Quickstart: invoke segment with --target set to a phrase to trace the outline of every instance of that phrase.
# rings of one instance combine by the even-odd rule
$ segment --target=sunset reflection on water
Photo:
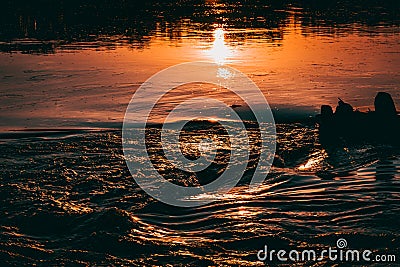
[[[135,43],[123,36],[98,36],[94,42],[53,43],[54,53],[12,53],[0,53],[0,68],[4,77],[0,93],[7,95],[0,99],[0,105],[4,108],[0,128],[7,129],[17,129],[23,127],[50,127],[60,123],[71,126],[93,123],[104,125],[114,122],[121,122],[125,108],[133,92],[148,78],[163,69],[179,63],[194,61],[210,61],[222,65],[230,65],[248,75],[263,92],[272,108],[283,116],[297,114],[304,116],[313,116],[322,104],[336,105],[338,96],[362,110],[371,109],[376,91],[386,91],[392,94],[395,102],[399,102],[400,67],[398,28],[393,26],[383,27],[366,26],[361,28],[348,24],[337,30],[326,26],[318,28],[305,26],[300,9],[289,8],[283,24],[266,26],[267,18],[258,18],[251,24],[258,24],[253,28],[241,28],[239,23],[215,23],[205,26],[184,18],[177,23],[157,23],[154,31],[146,35],[146,43]],[[18,49],[33,48],[42,43],[31,39],[13,40],[8,47]],[[226,9],[223,4],[211,9]],[[12,90],[18,97],[7,96]],[[26,120],[26,113],[31,118]]]
[[[208,57],[209,55],[215,63],[219,65],[224,65],[229,57],[232,55],[232,51],[227,45],[225,42],[225,33],[223,29],[221,28],[216,28],[213,33],[214,40],[212,44],[212,48],[209,50],[207,50]]]

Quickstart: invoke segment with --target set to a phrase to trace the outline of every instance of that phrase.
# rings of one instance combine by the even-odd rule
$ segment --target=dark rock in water
[[[241,107],[243,106],[238,104],[235,104],[231,105],[231,108],[234,109],[240,107]]]
[[[374,104],[375,108],[375,111],[378,116],[391,117],[397,116],[396,108],[393,100],[390,94],[389,94],[385,92],[379,92],[375,98]]]
[[[333,114],[333,110],[331,106],[327,105],[322,105],[321,108],[321,116],[324,117],[332,117],[334,113]]]
[[[350,104],[346,103],[341,99],[339,98],[338,106],[336,108],[335,115],[338,116],[346,116],[350,114],[354,111],[354,109]]]
[[[356,110],[349,104],[340,99],[337,107],[335,111],[328,105],[321,106],[321,114],[317,115],[317,119],[319,130],[320,141],[323,143],[335,143],[342,140],[357,142],[364,141],[399,143],[398,138],[400,134],[400,118],[397,114],[396,108],[393,100],[390,94],[383,92],[379,92],[375,99],[375,111],[363,112]]]

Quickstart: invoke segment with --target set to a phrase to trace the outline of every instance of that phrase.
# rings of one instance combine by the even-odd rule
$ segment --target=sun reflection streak
[[[223,65],[226,63],[226,59],[231,55],[231,51],[227,46],[225,42],[225,33],[223,29],[221,28],[217,28],[214,32],[214,40],[211,49],[207,51],[210,57],[219,65]]]
[[[308,171],[312,170],[316,168],[320,168],[322,167],[321,165],[323,162],[328,156],[325,150],[324,150],[317,152],[313,153],[306,163],[303,164],[298,167],[298,170],[301,171]]]

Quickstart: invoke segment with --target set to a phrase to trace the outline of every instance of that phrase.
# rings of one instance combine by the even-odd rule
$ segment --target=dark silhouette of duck
[[[327,105],[321,106],[321,114],[317,114],[317,120],[319,131],[319,135],[321,143],[330,143],[343,140],[356,142],[365,141],[370,141],[384,143],[400,143],[400,117],[397,112],[394,102],[390,94],[385,92],[380,92],[376,95],[374,103],[375,111],[361,112],[355,109],[349,104],[339,98],[338,105],[334,113],[331,106]]]

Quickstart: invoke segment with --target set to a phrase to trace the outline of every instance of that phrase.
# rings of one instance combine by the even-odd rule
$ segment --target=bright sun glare
[[[221,28],[217,28],[214,32],[214,41],[212,45],[212,47],[209,51],[208,50],[209,54],[218,65],[223,65],[226,63],[226,59],[231,55],[231,51],[230,50],[225,43],[225,33],[223,29]]]

